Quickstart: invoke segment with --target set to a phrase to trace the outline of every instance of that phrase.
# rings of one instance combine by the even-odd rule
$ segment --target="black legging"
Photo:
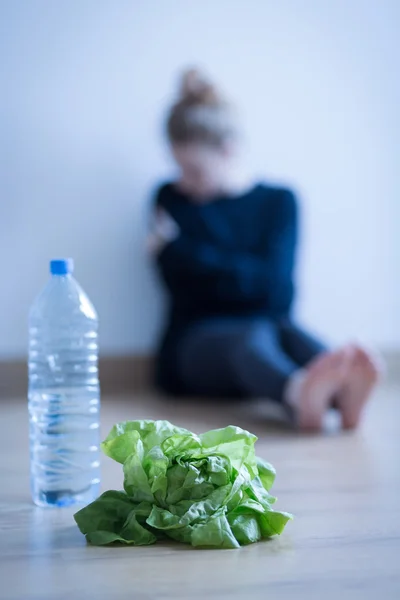
[[[197,395],[220,397],[264,397],[282,402],[286,381],[294,371],[305,366],[315,357],[327,349],[322,344],[288,320],[274,321],[265,319],[255,320],[234,320],[226,318],[207,320],[192,326],[181,339],[178,350],[178,369],[180,378],[188,392]]]

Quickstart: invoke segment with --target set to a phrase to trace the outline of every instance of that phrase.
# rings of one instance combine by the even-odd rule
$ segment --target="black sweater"
[[[159,354],[158,365],[158,383],[167,390],[178,394],[181,387],[175,365],[175,353],[181,336],[190,325],[201,320],[224,317],[237,318],[268,316],[275,319],[289,314],[294,294],[293,273],[297,232],[297,206],[294,194],[290,190],[259,184],[240,196],[216,198],[207,204],[196,204],[171,184],[166,184],[160,188],[156,197],[156,205],[166,211],[176,222],[180,229],[180,236],[164,248],[158,258],[158,269],[170,295],[170,311]]]

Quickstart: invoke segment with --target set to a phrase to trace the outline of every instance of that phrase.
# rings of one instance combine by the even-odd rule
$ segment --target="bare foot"
[[[300,393],[298,407],[298,427],[303,430],[313,431],[322,429],[324,415],[330,404],[333,397],[343,385],[351,359],[348,352],[340,349],[339,351],[328,353],[321,356],[311,363],[307,370],[305,378]]]
[[[327,353],[320,356],[315,359],[306,370],[304,378],[299,389],[297,400],[294,406],[296,412],[297,422],[300,429],[307,431],[316,431],[322,429],[324,414],[329,407],[334,396],[343,386],[351,361],[351,352],[347,349],[343,349],[338,351]]]
[[[364,407],[369,397],[379,378],[382,367],[377,359],[367,351],[361,347],[353,346],[351,365],[346,378],[342,389],[337,396],[337,405],[342,417],[342,425],[344,429],[353,429],[357,427],[360,421]]]

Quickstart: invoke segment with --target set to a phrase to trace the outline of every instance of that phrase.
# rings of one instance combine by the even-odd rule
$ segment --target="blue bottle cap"
[[[50,271],[52,275],[65,275],[70,274],[74,271],[74,266],[73,259],[70,258],[66,259],[58,259],[50,261]]]

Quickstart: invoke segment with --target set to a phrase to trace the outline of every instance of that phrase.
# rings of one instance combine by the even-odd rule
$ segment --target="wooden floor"
[[[102,422],[104,436],[115,421],[133,418],[166,418],[197,431],[233,423],[254,431],[259,437],[258,454],[274,464],[278,473],[275,489],[280,507],[294,513],[296,517],[280,538],[234,551],[196,550],[182,545],[164,544],[141,548],[119,547],[103,548],[89,547],[75,525],[69,509],[39,509],[30,504],[28,480],[28,438],[25,400],[0,401],[0,598],[7,600],[67,600],[94,599],[98,600],[203,599],[291,600],[314,599],[400,599],[400,386],[388,385],[377,392],[370,406],[362,429],[355,434],[340,434],[333,431],[321,437],[303,437],[266,425],[258,414],[247,415],[240,409],[202,407],[166,403],[151,397],[131,398],[104,398]],[[122,487],[121,467],[105,458],[103,464],[103,489]]]

